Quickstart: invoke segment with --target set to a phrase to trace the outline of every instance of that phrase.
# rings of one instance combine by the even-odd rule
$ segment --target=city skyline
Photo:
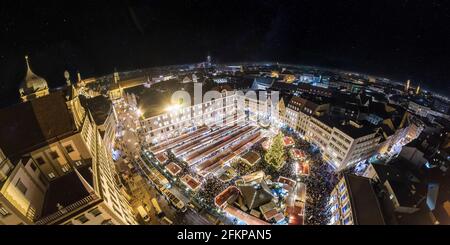
[[[448,95],[446,60],[448,53],[448,27],[444,24],[448,18],[448,6],[445,2],[437,1],[418,2],[412,1],[382,3],[371,5],[358,1],[351,4],[299,2],[255,1],[211,3],[201,2],[188,2],[172,4],[157,2],[150,3],[138,2],[107,3],[73,4],[68,7],[53,3],[38,5],[19,1],[6,3],[7,9],[2,16],[3,45],[0,66],[2,85],[2,104],[8,104],[8,99],[14,99],[10,94],[15,91],[22,76],[19,71],[23,68],[22,56],[27,55],[33,56],[35,69],[47,79],[52,87],[63,85],[64,79],[61,70],[78,71],[87,76],[99,76],[111,73],[114,69],[129,70],[157,66],[199,62],[210,53],[218,63],[246,61],[269,61],[336,68],[385,77],[402,82],[409,79],[426,89]]]

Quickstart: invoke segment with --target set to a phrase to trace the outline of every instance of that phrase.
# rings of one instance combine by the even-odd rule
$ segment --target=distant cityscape
[[[83,77],[82,72],[73,74],[61,70],[61,81],[65,80],[65,86],[50,88],[46,80],[33,71],[33,57],[26,56],[24,61],[26,72],[17,95],[21,102],[0,109],[0,224],[9,225],[27,224],[46,225],[344,225],[437,225],[450,223],[450,127],[449,98],[421,89],[425,84],[410,80],[400,82],[355,72],[279,63],[251,63],[217,64],[210,55],[201,63],[114,72],[102,77]]]

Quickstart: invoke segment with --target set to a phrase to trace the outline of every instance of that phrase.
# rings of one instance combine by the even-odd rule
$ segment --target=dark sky
[[[397,0],[386,0],[366,1],[362,0],[328,1],[311,0],[307,1],[232,1],[98,1],[55,1],[51,3],[40,1],[17,1],[0,2],[0,86],[1,90],[0,105],[12,102],[18,97],[17,89],[25,72],[23,56],[29,53],[33,70],[47,79],[51,87],[64,83],[63,71],[67,69],[72,72],[79,70],[84,77],[111,73],[114,69],[123,70],[162,65],[198,62],[204,59],[209,52],[217,62],[244,61],[275,61],[340,68],[393,78],[400,80],[412,79],[413,84],[420,82],[422,86],[443,93],[450,94],[448,78],[450,74],[450,10],[448,1],[425,0],[419,1]]]

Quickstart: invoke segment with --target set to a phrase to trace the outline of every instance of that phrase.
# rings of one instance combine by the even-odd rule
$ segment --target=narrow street
[[[141,149],[140,140],[136,132],[138,125],[136,124],[138,115],[133,108],[129,108],[124,101],[120,101],[115,107],[118,117],[118,135],[120,135],[118,142],[120,153],[120,157],[117,163],[127,167],[132,166],[136,171],[130,171],[131,176],[128,180],[127,184],[131,193],[132,199],[131,205],[138,214],[136,209],[140,206],[144,207],[150,217],[150,222],[146,223],[139,217],[141,223],[155,225],[161,224],[161,219],[157,217],[155,210],[151,203],[152,197],[156,199],[165,216],[176,224],[197,225],[207,225],[213,223],[209,219],[193,210],[189,209],[183,213],[175,208],[157,189],[151,182],[149,175],[151,174],[148,164],[140,157],[141,153]],[[190,202],[189,197],[185,196],[182,190],[175,186],[171,188],[171,192],[186,205]]]

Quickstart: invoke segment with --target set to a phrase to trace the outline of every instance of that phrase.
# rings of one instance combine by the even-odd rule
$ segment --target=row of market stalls
[[[195,130],[164,142],[156,146],[150,147],[149,151],[153,153],[160,164],[168,160],[167,152],[171,152],[177,158],[183,161],[187,166],[195,168],[195,173],[203,177],[216,173],[229,163],[237,159],[242,155],[248,152],[252,146],[261,141],[264,137],[259,127],[249,124],[233,125],[219,127],[201,127]]]

